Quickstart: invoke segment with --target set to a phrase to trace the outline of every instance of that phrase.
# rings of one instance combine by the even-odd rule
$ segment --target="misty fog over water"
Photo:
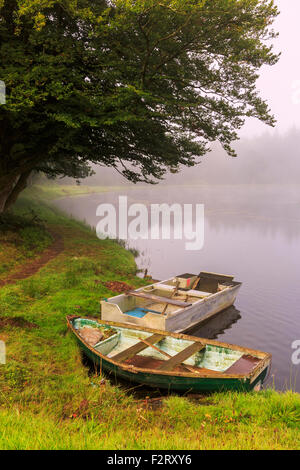
[[[164,180],[160,182],[159,186],[174,184],[178,185],[205,184],[214,184],[237,185],[244,184],[299,185],[300,179],[300,129],[295,127],[282,134],[273,129],[255,137],[242,138],[233,145],[238,157],[229,157],[219,144],[212,144],[211,151],[206,154],[196,166],[190,168],[182,167],[178,174],[167,174]],[[82,184],[89,185],[128,186],[128,181],[113,169],[94,165],[95,176],[82,180]],[[74,180],[66,178],[62,180],[74,184]],[[133,188],[137,186],[131,184]]]

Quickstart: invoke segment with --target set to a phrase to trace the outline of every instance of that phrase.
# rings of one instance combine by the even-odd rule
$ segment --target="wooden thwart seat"
[[[147,340],[140,338],[139,339],[150,347],[154,349],[158,352],[164,355],[169,358],[173,357],[166,352],[160,349],[154,345],[150,343]],[[197,372],[189,366],[188,366],[184,364],[180,364],[180,365],[185,371],[190,372]]]
[[[184,308],[188,307],[192,305],[192,303],[188,303],[183,301],[176,300],[171,298],[163,297],[145,293],[132,291],[130,291],[126,294],[147,299],[152,300],[156,302],[164,303],[174,305],[179,307]]]
[[[207,346],[199,342],[195,342],[174,356],[164,362],[159,368],[159,370],[164,371],[168,371],[172,370],[172,369],[197,352],[198,352],[206,347]]]
[[[158,334],[153,334],[153,335],[147,338],[147,343],[143,341],[141,341],[121,352],[111,358],[115,361],[122,362],[134,356],[145,349],[149,348],[149,343],[154,344],[158,342],[166,336]]]

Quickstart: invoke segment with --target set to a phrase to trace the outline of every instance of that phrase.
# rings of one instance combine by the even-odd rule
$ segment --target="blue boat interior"
[[[139,307],[137,307],[135,308],[125,312],[128,315],[139,318],[143,318],[148,312],[159,314],[163,313],[155,310],[147,309]]]

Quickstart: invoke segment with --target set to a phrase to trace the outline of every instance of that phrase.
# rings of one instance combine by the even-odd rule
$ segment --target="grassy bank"
[[[131,184],[119,186],[98,186],[96,185],[90,186],[82,184],[62,184],[46,183],[44,184],[35,184],[32,186],[27,188],[24,192],[25,197],[35,198],[36,197],[45,201],[50,201],[54,199],[58,199],[63,197],[84,195],[117,191],[125,190],[136,189],[135,185]],[[138,187],[139,188],[143,187],[140,184]]]
[[[99,312],[99,299],[115,294],[104,284],[118,280],[137,287],[146,282],[137,277],[134,256],[112,240],[99,240],[88,227],[63,215],[45,203],[45,199],[51,199],[49,188],[43,192],[34,187],[18,202],[13,215],[2,222],[0,237],[0,279],[4,279],[41,254],[52,242],[54,235],[62,237],[65,249],[31,277],[0,288],[0,338],[6,342],[7,364],[0,366],[0,449],[7,449],[266,449],[296,449],[300,447],[300,395],[289,392],[280,394],[272,390],[248,394],[237,393],[179,397],[175,395],[161,398],[159,391],[141,395],[125,386],[114,383],[89,368],[82,358],[74,339],[66,328],[65,315],[75,313],[97,316]]]

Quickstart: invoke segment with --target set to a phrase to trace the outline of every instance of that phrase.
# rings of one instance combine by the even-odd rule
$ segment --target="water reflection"
[[[230,329],[236,323],[241,319],[241,315],[239,310],[234,306],[232,306],[222,311],[216,316],[208,320],[200,326],[194,328],[188,331],[188,334],[193,335],[199,337],[211,339],[217,339],[220,335],[224,334],[226,330]]]

